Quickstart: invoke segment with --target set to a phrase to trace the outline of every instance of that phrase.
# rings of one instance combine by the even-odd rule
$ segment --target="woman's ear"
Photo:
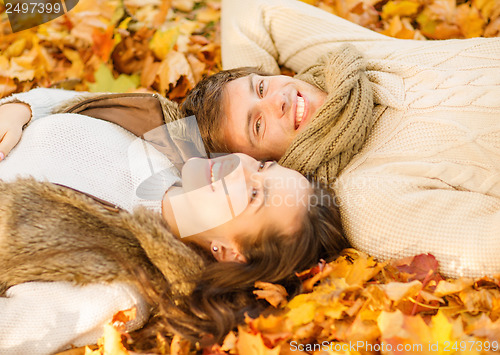
[[[211,251],[217,261],[222,262],[236,262],[245,263],[247,262],[244,256],[240,254],[238,248],[232,243],[228,241],[215,240],[211,242]]]

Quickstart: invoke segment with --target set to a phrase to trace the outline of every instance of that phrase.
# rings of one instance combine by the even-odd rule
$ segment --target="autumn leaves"
[[[0,25],[0,98],[15,92],[26,91],[37,86],[52,87],[99,92],[108,91],[118,92],[139,91],[159,92],[171,99],[180,100],[205,75],[213,74],[221,69],[219,32],[220,3],[216,1],[197,2],[189,0],[166,1],[154,0],[147,2],[131,0],[124,1],[82,0],[70,13],[55,20],[32,29],[12,34],[4,6],[0,5],[1,20]]]
[[[360,354],[372,350],[386,354],[446,354],[459,353],[478,354],[500,349],[500,280],[487,278],[474,281],[470,279],[444,280],[437,271],[438,263],[432,255],[422,255],[384,263],[377,262],[367,255],[349,248],[336,261],[303,273],[305,293],[298,295],[287,304],[281,303],[281,307],[270,315],[262,315],[255,319],[248,318],[245,326],[240,327],[238,333],[231,333],[220,350],[226,350],[243,354],[282,354],[294,353],[302,349],[314,354],[336,353],[349,354]],[[270,298],[270,303],[276,304],[276,289],[272,293],[270,285],[260,285]],[[326,346],[313,348],[313,344]]]

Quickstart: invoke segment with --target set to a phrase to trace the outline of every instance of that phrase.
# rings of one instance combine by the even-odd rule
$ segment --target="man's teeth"
[[[299,96],[297,96],[296,118],[297,129],[301,121],[302,121],[304,112],[305,103],[303,97]]]

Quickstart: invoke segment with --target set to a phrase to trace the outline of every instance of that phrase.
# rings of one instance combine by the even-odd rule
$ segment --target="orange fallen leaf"
[[[478,9],[469,4],[465,3],[457,6],[456,21],[457,25],[459,26],[465,38],[480,37],[484,30],[485,23],[480,14]]]
[[[266,346],[263,341],[262,337],[260,333],[254,334],[250,333],[240,326],[238,330],[239,337],[236,346],[239,355],[278,355],[280,352],[281,346],[279,345],[271,349]]]
[[[182,339],[179,335],[175,335],[172,340],[171,345],[170,354],[173,355],[188,355],[189,353],[190,347],[190,343],[186,340]]]
[[[257,297],[257,299],[265,299],[271,305],[276,308],[284,306],[287,302],[287,298],[288,294],[283,286],[266,282],[257,281],[255,284],[255,288],[259,288],[261,290],[254,290],[253,292]]]

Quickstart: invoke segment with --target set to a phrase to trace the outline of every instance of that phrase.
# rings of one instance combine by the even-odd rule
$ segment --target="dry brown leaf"
[[[162,62],[159,69],[160,89],[162,93],[169,91],[169,85],[176,85],[181,76],[185,76],[192,87],[195,85],[194,78],[192,73],[191,68],[185,56],[177,51],[170,51]]]
[[[422,288],[422,284],[419,280],[415,280],[408,283],[394,282],[390,282],[384,285],[380,286],[385,292],[389,299],[397,303],[404,297],[413,296],[419,292]]]
[[[191,67],[192,73],[193,73],[194,81],[197,83],[201,80],[206,69],[206,64],[201,61],[194,55],[190,53],[187,55],[187,59]]]
[[[261,290],[254,290],[253,292],[257,297],[257,299],[263,299],[276,308],[284,306],[287,302],[287,298],[288,294],[285,288],[281,285],[274,284],[266,282],[257,281],[255,284],[255,288],[259,288]]]
[[[434,295],[431,293],[421,290],[419,294],[425,301],[429,303],[435,301],[444,304],[445,302],[443,298],[442,297],[438,297]]]
[[[153,25],[154,27],[158,27],[164,23],[167,17],[167,15],[171,7],[171,0],[162,0],[160,8],[153,21]]]
[[[222,344],[221,349],[223,351],[229,352],[234,351],[235,347],[236,347],[237,337],[236,333],[234,331],[230,331],[226,336]]]
[[[154,56],[150,55],[144,60],[143,65],[143,69],[141,73],[141,86],[146,88],[152,86],[159,71],[160,65],[160,63],[154,61]]]
[[[493,300],[499,298],[500,294],[499,290],[493,290],[483,289],[475,290],[470,288],[464,290],[459,293],[459,296],[468,312],[475,314],[481,312],[490,312],[493,307]]]
[[[461,279],[451,281],[447,281],[443,280],[439,282],[434,292],[434,296],[441,297],[451,294],[460,292],[465,289],[473,285],[474,281],[468,278],[459,278]]]

